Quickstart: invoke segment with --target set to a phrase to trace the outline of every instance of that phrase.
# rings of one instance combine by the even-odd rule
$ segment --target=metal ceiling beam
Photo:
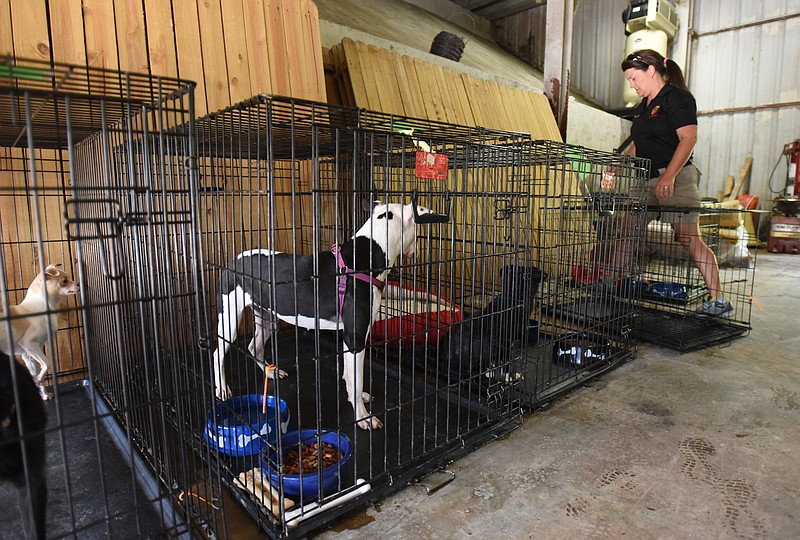
[[[546,40],[544,64],[544,93],[548,97],[560,131],[562,136],[562,140],[566,141],[568,93],[569,81],[571,66],[571,52],[573,21],[573,0],[551,0],[547,3],[546,24]]]
[[[474,0],[469,0],[460,4],[482,17],[489,20],[494,20],[520,13],[535,7],[546,4],[547,0],[498,0],[494,1]],[[468,4],[480,4],[470,8]]]

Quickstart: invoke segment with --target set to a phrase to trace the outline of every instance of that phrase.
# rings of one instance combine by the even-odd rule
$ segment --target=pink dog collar
[[[346,289],[346,278],[349,275],[359,280],[370,283],[382,290],[385,283],[377,278],[361,272],[356,272],[345,264],[338,245],[335,244],[331,246],[331,251],[337,256],[337,263],[340,273],[338,286],[339,302],[340,307],[339,311],[340,317],[342,313]]]

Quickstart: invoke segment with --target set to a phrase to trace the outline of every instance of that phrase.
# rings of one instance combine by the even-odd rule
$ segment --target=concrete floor
[[[409,487],[367,509],[358,511],[332,524],[330,529],[314,536],[320,539],[379,538],[405,539],[448,538],[600,538],[667,539],[704,538],[779,539],[800,538],[800,353],[800,294],[800,256],[758,253],[754,296],[764,311],[753,307],[751,334],[726,346],[683,354],[643,344],[634,360],[543,410],[527,417],[523,427],[448,466],[457,479],[429,497],[421,487]]]

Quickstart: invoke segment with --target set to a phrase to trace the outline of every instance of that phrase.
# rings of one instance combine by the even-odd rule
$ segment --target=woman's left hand
[[[665,199],[671,197],[674,193],[674,187],[675,177],[664,174],[660,176],[656,183],[655,188],[656,194],[659,199]]]

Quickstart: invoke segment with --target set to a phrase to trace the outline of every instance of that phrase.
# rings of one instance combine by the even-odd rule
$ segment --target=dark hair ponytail
[[[621,65],[622,71],[633,68],[645,71],[649,66],[653,66],[663,77],[668,82],[684,91],[688,91],[681,68],[677,63],[670,59],[651,49],[644,49],[634,52],[628,55]]]

